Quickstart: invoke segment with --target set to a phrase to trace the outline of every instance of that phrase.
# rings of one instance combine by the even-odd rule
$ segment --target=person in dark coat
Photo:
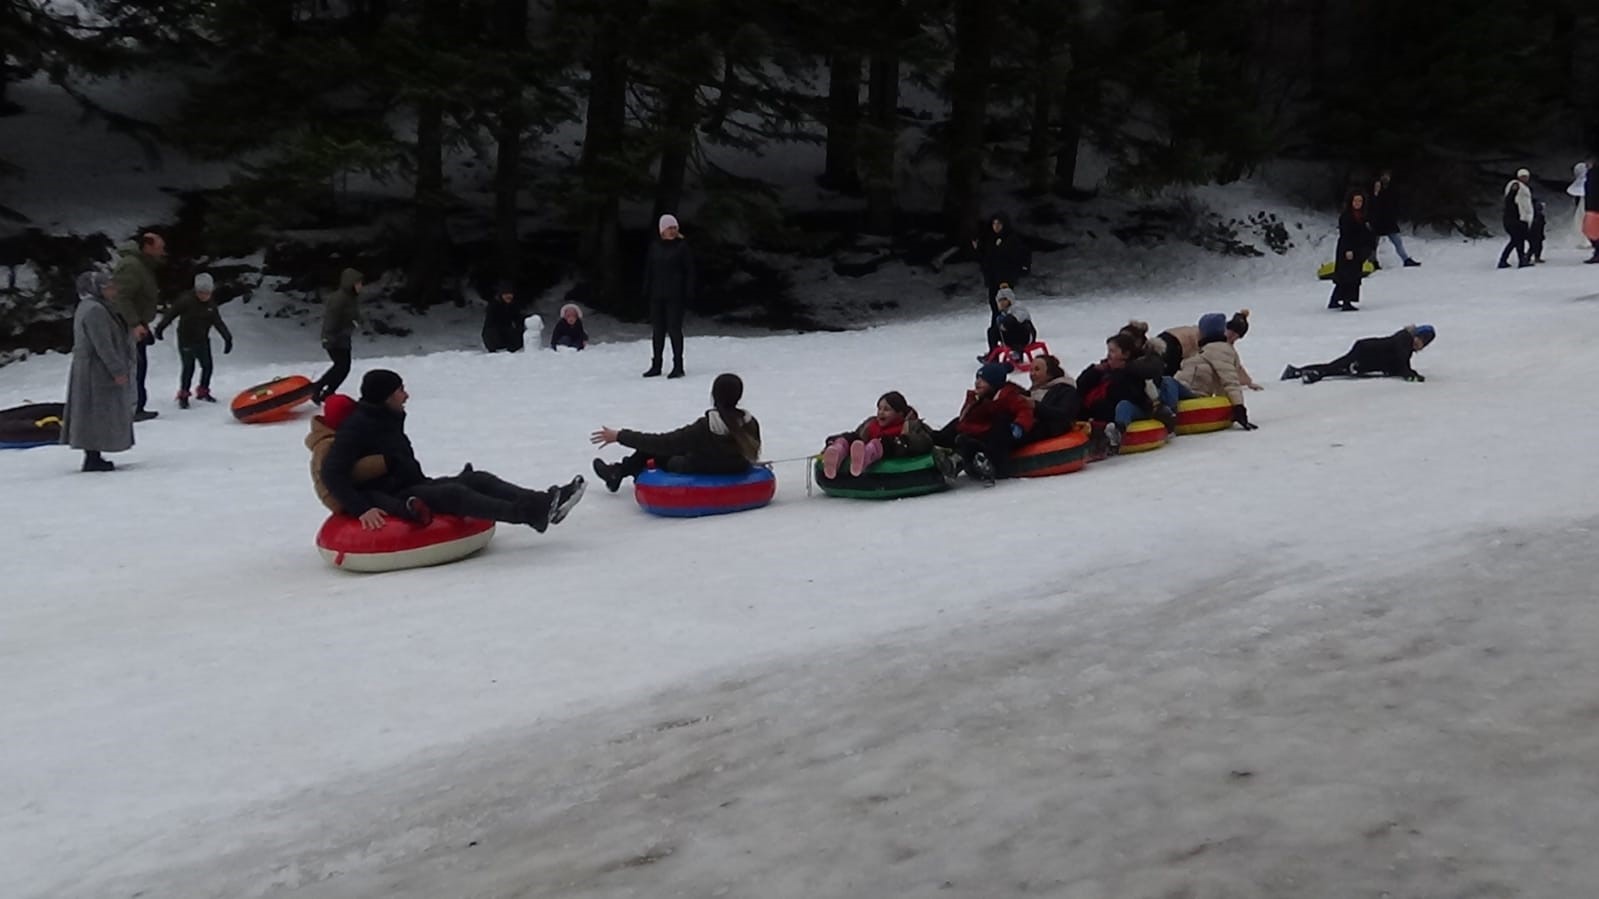
[[[527,311],[518,301],[513,286],[510,282],[503,281],[496,284],[493,295],[487,302],[482,330],[483,345],[488,352],[519,352],[524,349]]]
[[[1547,221],[1545,211],[1545,202],[1541,199],[1535,197],[1533,201],[1534,212],[1528,233],[1528,256],[1530,263],[1539,264],[1543,263],[1542,252],[1546,239],[1546,229]]]
[[[1357,340],[1346,354],[1328,363],[1303,366],[1289,366],[1283,371],[1282,380],[1300,379],[1308,385],[1328,377],[1351,377],[1380,376],[1403,377],[1406,381],[1422,382],[1426,379],[1412,367],[1412,356],[1427,347],[1436,337],[1435,329],[1430,325],[1410,325],[1386,337],[1374,337]]]
[[[679,378],[685,375],[683,364],[683,323],[687,307],[695,299],[698,287],[696,270],[692,254],[675,216],[666,213],[658,221],[659,239],[650,245],[645,259],[641,292],[649,306],[652,325],[652,362],[643,377],[656,377],[662,374],[663,353],[666,341],[670,337],[674,362],[668,378]]]
[[[934,434],[934,445],[955,451],[968,475],[992,486],[999,474],[1000,468],[1015,447],[1024,440],[1035,424],[1034,409],[1025,393],[1008,379],[1009,367],[998,363],[987,363],[980,367],[975,376],[973,389],[967,391],[960,413]]]
[[[1583,233],[1591,242],[1594,252],[1584,263],[1591,264],[1599,264],[1599,160],[1591,159],[1584,178],[1584,194],[1582,200],[1584,215]]]
[[[1377,241],[1369,220],[1370,211],[1366,207],[1366,196],[1358,191],[1351,194],[1338,221],[1339,234],[1336,249],[1336,258],[1342,260],[1347,252],[1353,252],[1356,260],[1362,265],[1367,261],[1374,258]]]
[[[341,271],[338,288],[325,299],[321,343],[330,360],[331,365],[316,382],[312,397],[319,406],[326,397],[336,392],[350,373],[354,329],[363,321],[359,304],[359,295],[364,285],[364,275],[352,267]]]
[[[562,307],[561,313],[552,330],[550,345],[551,349],[568,348],[581,350],[585,348],[589,340],[583,321],[581,311],[577,305],[568,303]]]
[[[526,525],[540,532],[565,519],[584,493],[584,480],[580,475],[565,485],[542,491],[529,490],[467,465],[460,475],[433,479],[424,474],[404,429],[408,394],[398,373],[379,368],[364,375],[358,407],[339,426],[319,472],[325,488],[346,514],[357,517],[365,529],[381,529],[388,515],[380,505],[383,495],[403,498],[412,518],[425,526],[435,512]],[[354,476],[359,462],[369,456],[382,456],[384,474],[372,481],[357,483]]]
[[[59,442],[84,452],[83,472],[110,472],[116,465],[101,454],[125,451],[134,445],[137,357],[135,337],[118,304],[118,284],[102,271],[82,274],[77,280],[79,302],[74,315],[72,359]]]
[[[116,286],[114,305],[120,319],[127,323],[134,336],[137,356],[136,388],[137,406],[135,421],[141,422],[157,418],[159,413],[147,408],[148,396],[146,385],[148,366],[148,348],[156,342],[150,325],[156,320],[161,305],[157,275],[166,260],[167,252],[164,236],[155,232],[145,232],[140,235],[137,250],[123,252],[111,276]]]
[[[1122,437],[1134,420],[1152,415],[1154,404],[1150,396],[1151,377],[1161,377],[1150,373],[1150,359],[1156,360],[1155,372],[1163,372],[1163,360],[1158,356],[1140,353],[1140,349],[1133,335],[1124,330],[1106,341],[1107,352],[1104,359],[1084,369],[1077,379],[1077,388],[1080,399],[1080,416],[1083,420],[1107,422],[1104,431],[1106,453],[1114,455],[1119,449]]]
[[[1393,188],[1391,171],[1384,170],[1373,186],[1370,202],[1370,224],[1374,239],[1372,261],[1377,266],[1376,247],[1385,236],[1393,246],[1405,267],[1415,267],[1421,265],[1407,253],[1400,232],[1398,202]]]
[[[209,388],[214,365],[209,333],[214,329],[223,337],[223,354],[231,353],[233,339],[214,300],[214,278],[209,273],[200,273],[194,277],[193,289],[180,295],[169,308],[155,327],[155,339],[162,340],[166,330],[176,318],[178,326],[178,346],[181,364],[180,389],[176,397],[181,409],[189,409],[190,389],[197,363],[200,371],[199,387],[194,396],[203,402],[216,402]]]
[[[1029,442],[1063,436],[1075,426],[1080,408],[1080,396],[1074,381],[1064,370],[1058,358],[1053,355],[1046,354],[1033,358],[1029,372],[1031,387],[1028,397],[1034,412],[1034,425],[1027,435]]]
[[[1008,215],[1002,212],[993,215],[990,220],[988,232],[971,244],[978,255],[981,270],[987,290],[992,319],[998,316],[997,294],[1002,286],[1015,287],[1030,270],[1031,251],[1024,238],[1012,228]]]
[[[714,380],[711,393],[712,408],[694,422],[670,432],[652,433],[603,427],[591,433],[591,442],[598,447],[619,444],[635,451],[619,462],[609,464],[596,457],[592,468],[612,493],[616,492],[625,478],[638,476],[652,463],[657,469],[680,474],[741,474],[748,471],[759,459],[761,447],[760,425],[755,417],[739,407],[743,392],[743,382],[736,374],[722,373]]]
[[[1508,238],[1497,267],[1503,269],[1510,268],[1509,257],[1513,250],[1518,259],[1517,268],[1525,268],[1533,265],[1526,252],[1526,245],[1534,215],[1533,195],[1530,184],[1531,173],[1527,168],[1517,170],[1516,177],[1506,183],[1502,198],[1502,223]]]

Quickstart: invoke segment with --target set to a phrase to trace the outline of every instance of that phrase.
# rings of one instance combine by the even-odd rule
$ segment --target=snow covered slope
[[[1249,397],[1260,431],[1198,436],[1069,476],[879,505],[806,496],[801,465],[781,462],[774,506],[721,520],[660,521],[598,488],[549,535],[505,527],[484,556],[452,567],[357,578],[326,569],[310,542],[322,517],[305,476],[304,425],[237,426],[222,409],[162,410],[112,476],[80,476],[66,450],[0,454],[7,517],[0,584],[0,865],[11,896],[963,895],[1151,896],[1568,895],[1599,875],[1576,835],[1592,831],[1594,661],[1591,453],[1599,428],[1581,402],[1599,322],[1599,273],[1565,250],[1536,271],[1493,272],[1491,247],[1424,243],[1426,266],[1373,277],[1360,314],[1326,313],[1324,287],[1306,279],[1032,304],[1043,336],[1075,372],[1129,314],[1164,327],[1248,305],[1255,325],[1240,352],[1268,391]],[[431,473],[468,462],[537,487],[588,470],[587,433],[600,424],[665,429],[698,414],[717,371],[739,371],[773,459],[796,458],[867,414],[880,391],[900,388],[931,421],[953,415],[981,348],[982,310],[839,335],[691,339],[683,382],[639,380],[648,350],[635,342],[513,357],[454,352],[393,359],[412,391],[410,434]],[[1431,321],[1441,336],[1417,361],[1428,382],[1275,383],[1283,364],[1323,360],[1412,321]],[[220,395],[283,372],[318,370],[310,340],[274,344],[283,361],[259,362],[273,322],[255,319],[236,356],[218,357]],[[40,356],[0,373],[0,405],[60,395],[66,360]],[[162,343],[150,378],[154,396],[169,397],[178,360]]]

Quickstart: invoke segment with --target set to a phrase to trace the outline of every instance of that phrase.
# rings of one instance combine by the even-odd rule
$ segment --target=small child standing
[[[1546,227],[1547,223],[1545,202],[1541,199],[1535,197],[1533,202],[1534,214],[1530,227],[1528,241],[1528,259],[1535,264],[1543,264],[1542,253],[1546,239]]]
[[[831,479],[837,476],[845,458],[849,459],[849,473],[856,478],[880,459],[923,455],[933,450],[933,435],[899,391],[890,391],[879,398],[876,415],[865,421],[852,432],[828,438],[822,457],[824,476]]]
[[[231,353],[232,337],[213,301],[214,279],[209,273],[202,273],[195,276],[192,290],[184,293],[172,304],[157,324],[154,332],[157,339],[164,339],[164,330],[176,319],[178,323],[178,345],[181,363],[180,390],[176,396],[180,408],[189,409],[190,387],[197,362],[200,369],[200,379],[195,398],[207,402],[216,402],[209,389],[213,368],[213,359],[209,338],[210,332],[214,327],[224,340],[223,354]]]
[[[552,350],[567,347],[579,350],[585,349],[588,339],[579,307],[569,303],[562,307],[560,316],[552,330],[550,345]]]

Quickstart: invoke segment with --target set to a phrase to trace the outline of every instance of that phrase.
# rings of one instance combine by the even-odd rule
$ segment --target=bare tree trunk
[[[498,119],[495,131],[496,148],[495,189],[495,250],[497,278],[515,283],[519,275],[520,252],[518,199],[521,183],[522,138],[526,119],[520,83],[513,80],[500,100]],[[508,64],[526,49],[528,18],[528,0],[496,0],[495,19],[498,42]]]
[[[680,72],[668,86],[661,120],[658,125],[663,147],[659,162],[653,219],[668,213],[676,213],[681,202],[685,184],[687,165],[694,146],[694,134],[701,112],[698,96],[698,82]]]
[[[860,99],[862,56],[858,52],[840,50],[829,61],[829,98],[825,168],[821,181],[823,187],[851,194],[860,192],[859,154],[861,109]]]
[[[943,209],[946,230],[951,239],[962,245],[975,237],[980,211],[984,148],[984,130],[987,119],[993,34],[996,18],[983,0],[955,0],[954,8],[956,40],[955,57],[950,87],[951,101],[946,179]]]
[[[1052,117],[1055,112],[1058,80],[1055,75],[1053,42],[1041,41],[1035,81],[1032,86],[1031,117],[1027,161],[1029,188],[1032,193],[1041,194],[1050,190],[1054,174],[1052,164],[1053,148]]]
[[[600,11],[592,43],[586,130],[580,164],[584,196],[584,232],[580,254],[583,272],[594,306],[636,317],[643,312],[638,302],[625,296],[619,243],[620,199],[623,188],[620,157],[624,149],[628,72],[624,52],[627,29],[637,21],[640,11],[636,2],[615,2]]]
[[[443,169],[444,122],[445,108],[442,100],[429,96],[417,104],[416,174],[414,192],[413,248],[404,293],[407,302],[415,306],[427,306],[437,302],[446,266],[446,226],[447,198]],[[446,27],[458,9],[458,0],[425,0],[422,9],[422,34],[433,34]]]
[[[1057,191],[1063,194],[1069,194],[1073,189],[1081,139],[1081,125],[1078,119],[1067,110],[1063,110],[1059,130],[1059,140],[1056,148],[1055,165],[1055,186]]]
[[[888,235],[893,233],[896,207],[895,190],[897,164],[897,111],[899,76],[899,61],[897,49],[885,49],[873,54],[870,64],[868,122],[863,131],[862,167],[864,171],[867,200],[866,231],[873,234]]]

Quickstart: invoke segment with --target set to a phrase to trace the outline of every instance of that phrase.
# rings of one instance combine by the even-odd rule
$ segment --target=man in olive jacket
[[[138,250],[123,252],[113,272],[112,281],[116,286],[115,312],[130,326],[137,349],[135,421],[146,421],[157,417],[158,413],[147,409],[146,379],[148,368],[148,348],[155,341],[150,327],[160,311],[159,291],[156,274],[167,254],[163,236],[154,232],[145,232],[140,235]]]

